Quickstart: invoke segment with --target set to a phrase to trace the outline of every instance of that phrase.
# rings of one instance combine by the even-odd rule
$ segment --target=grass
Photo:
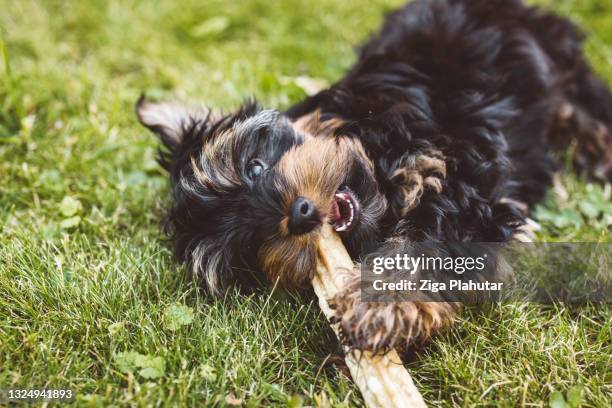
[[[0,387],[40,387],[73,388],[78,395],[75,404],[96,406],[119,405],[144,406],[208,405],[355,406],[362,402],[356,389],[345,377],[324,374],[320,367],[326,356],[338,347],[315,303],[304,303],[280,292],[261,297],[228,296],[223,301],[203,298],[173,259],[159,228],[168,191],[165,176],[154,163],[156,141],[134,121],[133,105],[140,92],[204,101],[228,109],[250,95],[257,95],[265,105],[283,107],[305,96],[298,76],[334,81],[354,61],[352,47],[378,26],[382,13],[400,2],[359,0],[346,3],[324,0],[269,2],[181,1],[70,1],[0,0],[0,299]],[[568,398],[581,388],[583,406],[608,406],[612,396],[610,307],[599,305],[580,307],[505,304],[465,313],[454,330],[442,337],[407,364],[430,406],[548,406],[549,399]],[[597,204],[610,200],[610,186],[597,186],[567,174],[557,192],[536,213],[543,225],[538,239],[561,241],[607,241],[612,213]],[[586,48],[599,73],[612,82],[612,4],[604,0],[564,1],[541,0],[594,32]]]

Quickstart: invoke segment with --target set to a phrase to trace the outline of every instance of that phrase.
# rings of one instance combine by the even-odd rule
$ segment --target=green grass
[[[360,405],[358,390],[345,377],[325,374],[320,365],[338,347],[316,305],[281,294],[247,298],[232,294],[222,301],[203,298],[173,259],[159,228],[168,191],[165,176],[154,163],[156,140],[136,123],[132,107],[140,92],[197,100],[230,109],[248,95],[257,95],[265,104],[281,108],[305,96],[295,77],[305,76],[330,82],[338,78],[354,59],[352,47],[378,26],[382,13],[400,2],[357,0],[345,3],[323,0],[270,2],[182,1],[69,1],[0,0],[0,256],[0,387],[66,387],[76,389],[78,405],[175,406],[179,404],[224,406],[241,400],[247,406]],[[507,304],[465,313],[455,328],[407,364],[427,401],[433,406],[548,406],[550,393],[584,387],[584,406],[608,406],[612,397],[610,308],[605,306],[575,307]],[[612,213],[593,213],[592,204],[610,199],[610,186],[598,187],[571,176],[563,176],[564,193],[552,196],[537,213],[543,223],[540,240],[607,241]],[[594,32],[586,48],[598,71],[612,82],[612,4],[604,0],[564,1],[543,1]]]

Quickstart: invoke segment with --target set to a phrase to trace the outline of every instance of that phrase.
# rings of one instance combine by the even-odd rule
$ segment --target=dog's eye
[[[267,165],[262,161],[259,159],[254,159],[249,162],[249,163],[246,170],[247,176],[250,180],[253,180],[262,175],[265,170],[267,169]]]

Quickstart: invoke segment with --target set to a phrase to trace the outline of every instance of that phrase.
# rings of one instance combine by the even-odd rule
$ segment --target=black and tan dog
[[[500,242],[509,240],[524,223],[530,208],[544,197],[557,167],[552,150],[572,145],[577,168],[597,178],[609,180],[612,174],[612,94],[590,69],[581,52],[582,33],[569,21],[522,4],[520,0],[417,0],[388,16],[382,30],[362,47],[356,65],[338,83],[283,112],[264,108],[250,101],[233,114],[219,115],[208,109],[192,109],[171,103],[153,103],[142,98],[136,107],[140,122],[160,135],[165,146],[160,159],[172,178],[172,201],[169,218],[178,257],[187,263],[211,293],[220,295],[229,285],[253,286],[265,282],[291,289],[307,287],[315,265],[315,244],[320,224],[331,223],[356,261],[388,240]],[[345,335],[355,346],[379,350],[424,340],[452,321],[455,305],[446,303],[418,303],[376,304],[359,302],[359,284],[334,302]]]

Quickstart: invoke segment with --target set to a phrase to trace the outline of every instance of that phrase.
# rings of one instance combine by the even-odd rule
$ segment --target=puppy
[[[542,200],[558,167],[552,152],[573,145],[575,167],[597,179],[610,180],[612,173],[612,93],[592,71],[581,52],[582,34],[571,22],[514,0],[417,0],[388,15],[382,29],[361,48],[356,65],[336,84],[282,112],[263,108],[250,100],[234,113],[221,115],[207,108],[190,108],[172,103],[153,103],[141,97],[135,110],[141,123],[159,135],[164,145],[159,162],[169,171],[172,187],[172,204],[168,216],[179,260],[186,262],[211,294],[219,295],[234,284],[248,289],[263,284],[278,285],[291,290],[307,288],[316,263],[315,245],[321,224],[331,223],[356,262],[388,241],[499,242],[509,241],[525,223],[529,209]],[[359,274],[357,268],[350,290],[332,301],[345,336],[356,347],[374,350],[405,347],[428,339],[452,321],[457,304],[440,302],[368,303],[359,301]]]

